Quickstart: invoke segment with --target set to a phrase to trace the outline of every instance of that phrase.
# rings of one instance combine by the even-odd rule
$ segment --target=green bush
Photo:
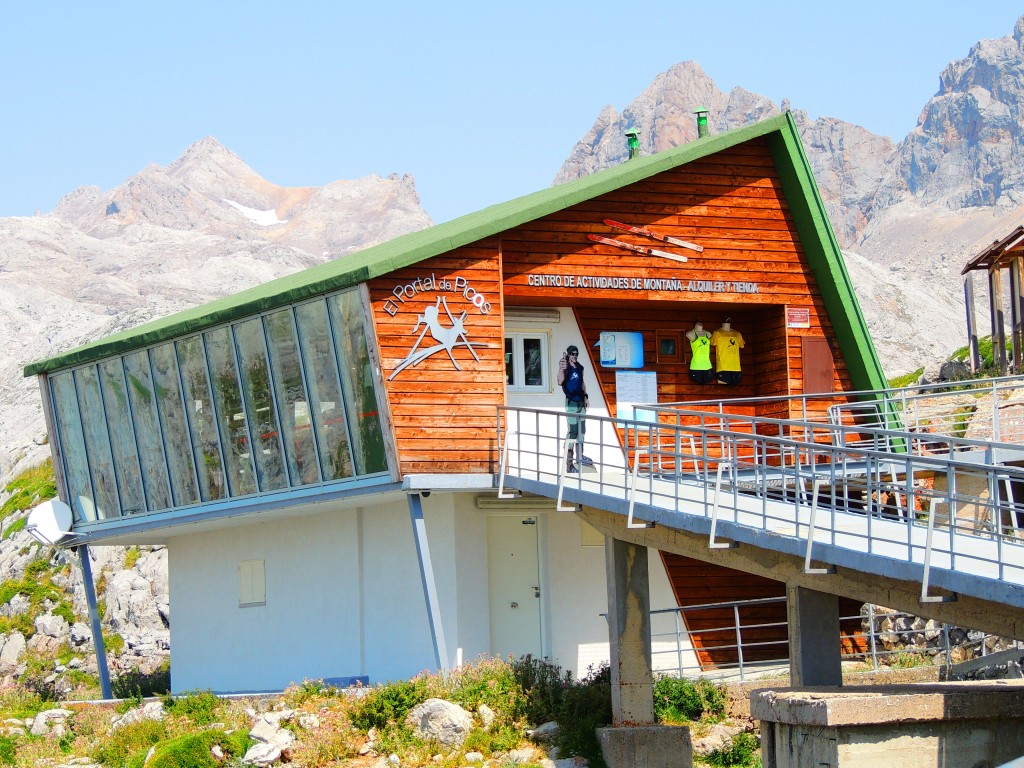
[[[27,524],[27,515],[26,517],[22,517],[15,520],[4,529],[2,536],[0,540],[6,540],[18,532],[24,529]]]
[[[729,746],[714,750],[704,757],[704,761],[711,765],[726,768],[761,768],[762,761],[758,751],[760,746],[757,737],[748,732],[741,732],[734,737],[732,742]]]
[[[57,606],[52,609],[52,613],[65,619],[69,625],[74,625],[76,617],[73,610],[69,603],[65,601],[61,601]]]
[[[190,691],[179,697],[165,697],[164,701],[165,709],[172,714],[185,717],[197,726],[208,725],[216,721],[217,711],[222,701],[210,690],[204,691]]]
[[[127,671],[111,680],[112,695],[116,698],[127,699],[136,699],[140,701],[144,698],[156,695],[164,695],[170,691],[170,675],[169,668],[166,664],[154,672],[143,674],[136,670]]]
[[[0,736],[0,764],[14,766],[17,762],[17,748],[15,740],[9,736]]]
[[[119,654],[124,650],[125,644],[124,638],[117,633],[107,635],[103,635],[104,650],[109,654]]]
[[[47,459],[44,463],[22,472],[4,487],[4,491],[13,494],[0,508],[0,519],[4,519],[13,513],[25,511],[35,504],[56,496],[56,482],[51,460]],[[6,530],[2,538],[7,538],[8,534]],[[23,528],[25,523],[20,523]]]
[[[481,660],[476,663],[464,666],[440,678],[440,690],[432,691],[430,695],[442,697],[473,713],[483,703],[494,711],[496,716],[495,727],[517,723],[525,714],[527,707],[527,698],[511,664],[501,659],[491,658]]]
[[[655,713],[659,721],[666,723],[677,723],[687,721],[697,721],[705,715],[716,718],[724,716],[727,700],[725,688],[704,678],[693,681],[684,678],[662,677],[654,685],[654,703]]]
[[[889,387],[894,388],[902,388],[915,384],[924,372],[925,368],[921,367],[915,371],[893,378],[888,381]]]
[[[611,686],[610,666],[606,663],[595,669],[591,667],[586,677],[565,687],[562,692],[562,700],[556,719],[561,727],[556,742],[561,754],[584,756],[593,768],[606,768],[595,729],[612,723]]]
[[[526,699],[525,715],[529,723],[537,725],[557,718],[562,702],[563,691],[573,684],[572,674],[567,671],[563,673],[560,667],[550,662],[525,655],[512,663],[512,670],[518,684],[524,692]]]
[[[385,729],[390,722],[401,727],[409,711],[429,697],[427,680],[420,676],[411,680],[390,682],[372,690],[357,703],[352,714],[352,724],[361,730],[367,731],[371,728]]]
[[[113,731],[108,739],[98,750],[94,757],[102,764],[111,768],[121,768],[131,764],[129,760],[135,760],[140,752],[144,761],[147,750],[167,737],[166,724],[162,721],[144,719],[124,726]]]
[[[142,757],[145,768],[216,768],[220,765],[210,752],[213,745],[218,744],[227,755],[233,757],[242,757],[250,745],[249,737],[241,731],[229,735],[219,730],[214,730],[180,736],[158,744],[150,760],[145,762],[145,752]]]

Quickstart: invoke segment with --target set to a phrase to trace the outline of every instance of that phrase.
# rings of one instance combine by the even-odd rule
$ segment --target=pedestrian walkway
[[[973,389],[921,394],[919,390],[845,394],[845,402],[827,407],[808,397],[643,406],[644,420],[588,417],[588,435],[599,436],[586,447],[596,463],[570,475],[564,472],[564,424],[549,424],[562,416],[534,409],[505,408],[500,415],[502,442],[501,494],[527,492],[552,498],[552,505],[565,512],[583,505],[620,514],[625,528],[654,524],[705,535],[709,549],[749,545],[803,556],[806,573],[827,573],[839,566],[921,584],[921,602],[948,601],[967,595],[1024,610],[1024,470],[1013,464],[1024,461],[1024,445],[991,438],[1016,435],[1024,419],[1024,398],[1018,397],[1019,379],[988,381]],[[750,414],[781,410],[802,418],[772,418]]]

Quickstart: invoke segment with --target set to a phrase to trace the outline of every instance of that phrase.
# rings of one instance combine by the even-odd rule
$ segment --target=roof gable
[[[829,301],[839,301],[844,314],[853,313],[851,325],[832,319],[847,357],[853,350],[862,363],[847,360],[859,388],[878,388],[884,385],[880,367],[846,273],[836,241],[801,146],[796,126],[789,112],[756,124],[710,136],[649,156],[637,158],[577,180],[535,192],[295,273],[96,341],[51,358],[26,365],[26,376],[84,363],[195,332],[329,292],[344,289],[485,238],[762,136],[767,137],[813,271]]]

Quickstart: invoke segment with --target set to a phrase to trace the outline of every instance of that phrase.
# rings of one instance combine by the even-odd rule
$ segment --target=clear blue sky
[[[979,39],[1007,36],[1024,10],[1003,2],[868,0],[859,3],[791,2],[532,2],[278,2],[217,0],[165,2],[15,0],[0,3],[0,217],[52,210],[61,196],[84,184],[109,190],[150,163],[168,164],[202,136],[214,136],[265,178],[279,185],[304,186],[391,172],[413,174],[424,207],[436,223],[546,186],[606,103],[620,111],[660,73],[681,61],[696,60],[724,92],[738,85],[816,116],[833,116],[900,140],[911,130],[949,60],[963,58]]]

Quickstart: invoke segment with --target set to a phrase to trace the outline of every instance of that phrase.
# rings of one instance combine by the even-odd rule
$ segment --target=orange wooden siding
[[[766,141],[758,139],[508,230],[496,236],[371,281],[370,291],[385,381],[409,352],[422,328],[414,331],[417,319],[438,294],[422,293],[388,312],[385,308],[396,286],[431,275],[441,279],[464,278],[487,297],[492,309],[485,315],[458,294],[446,293],[453,316],[467,310],[466,328],[480,361],[463,347],[453,351],[458,371],[446,353],[438,353],[386,382],[401,472],[493,472],[496,465],[495,407],[505,402],[502,325],[502,306],[572,306],[589,350],[603,331],[640,331],[644,335],[645,370],[657,372],[659,401],[778,395],[803,390],[802,335],[831,339],[833,330],[795,230]],[[681,335],[682,362],[657,362],[656,330],[688,330],[698,318],[712,332],[728,317],[746,342],[741,354],[743,374],[740,386],[696,385],[689,378],[689,344]],[[604,225],[606,217],[702,245],[702,253],[654,241]],[[686,263],[633,253],[587,239],[592,234],[685,255]],[[616,402],[615,370],[596,367],[601,388],[613,414]],[[693,281],[705,286],[717,282],[757,286],[757,292],[679,290]],[[807,309],[810,328],[786,328],[786,307]],[[836,354],[834,388],[851,388],[847,367]],[[793,416],[771,405],[758,415]],[[678,281],[644,288],[643,279]],[[536,285],[560,277],[562,285]]]
[[[784,583],[675,554],[662,552],[662,557],[678,607],[786,596]],[[708,671],[720,665],[737,664],[735,617],[731,607],[685,611],[683,618],[702,668]],[[785,659],[788,655],[787,610],[784,601],[740,609],[745,662]],[[863,638],[853,636],[860,630],[860,620],[853,619],[841,623],[841,642],[844,653],[863,653],[868,649]],[[847,598],[839,598],[839,617],[858,617],[861,603]]]
[[[482,241],[369,282],[375,325],[401,473],[486,473],[495,472],[497,406],[504,402],[504,376],[500,269],[496,241]],[[418,323],[428,307],[436,306],[437,296],[444,296],[448,310],[457,320],[464,310],[466,338],[475,347],[455,346],[450,357],[443,349],[390,378],[399,364],[407,357],[426,326]],[[395,288],[429,278],[450,283],[451,289],[418,291],[401,302],[394,294]],[[457,290],[459,278],[491,304],[485,315],[463,291]],[[438,343],[427,329],[420,342],[420,349]],[[443,328],[450,328],[452,323],[442,308],[440,318]]]

